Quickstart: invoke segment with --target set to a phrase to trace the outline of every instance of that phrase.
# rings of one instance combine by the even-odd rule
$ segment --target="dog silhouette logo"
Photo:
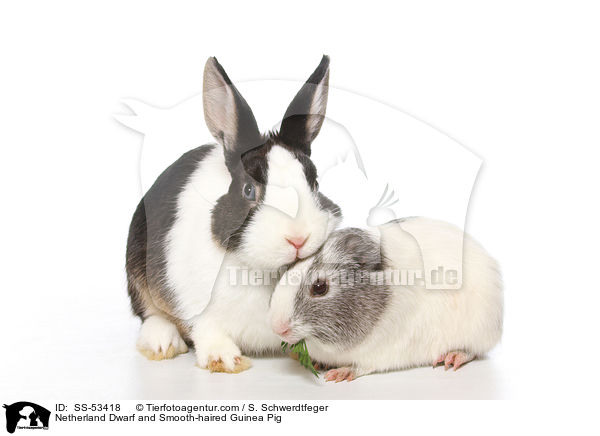
[[[3,406],[6,410],[6,428],[9,433],[14,433],[16,429],[48,429],[50,416],[51,412],[45,408],[34,403],[22,401],[9,405],[4,404]]]

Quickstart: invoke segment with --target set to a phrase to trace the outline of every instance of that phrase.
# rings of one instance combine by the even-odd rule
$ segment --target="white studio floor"
[[[487,359],[469,363],[457,372],[428,367],[390,373],[365,376],[352,382],[332,383],[317,379],[294,360],[287,357],[253,358],[253,368],[240,374],[212,374],[195,366],[195,360],[192,351],[168,361],[150,361],[137,352],[134,345],[140,322],[129,314],[125,295],[113,294],[111,298],[88,299],[85,304],[73,302],[62,305],[62,314],[42,312],[43,304],[34,306],[39,309],[34,322],[25,320],[15,328],[15,335],[6,335],[9,342],[5,344],[0,383],[5,399],[29,398],[62,401],[69,400],[183,399],[481,399],[510,397],[510,379],[503,348],[497,348]]]

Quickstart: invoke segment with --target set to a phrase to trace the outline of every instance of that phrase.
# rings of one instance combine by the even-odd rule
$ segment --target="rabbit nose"
[[[286,237],[287,242],[294,246],[297,250],[301,248],[305,243],[308,238],[309,237]]]
[[[287,335],[291,332],[291,330],[289,322],[285,321],[280,321],[278,322],[273,324],[272,328],[275,333],[279,336],[283,337]]]

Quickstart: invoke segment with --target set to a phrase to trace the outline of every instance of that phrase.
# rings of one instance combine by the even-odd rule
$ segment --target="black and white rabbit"
[[[214,371],[238,372],[249,367],[249,360],[241,354],[278,350],[281,341],[271,330],[267,317],[269,301],[275,283],[249,284],[232,276],[232,272],[251,270],[274,270],[311,255],[319,248],[341,220],[341,212],[337,206],[318,191],[316,167],[310,159],[311,145],[323,124],[328,94],[329,58],[324,55],[319,65],[291,102],[285,114],[279,131],[261,134],[251,109],[215,58],[209,58],[204,69],[203,99],[205,120],[210,131],[218,143],[201,146],[184,154],[161,174],[140,202],[133,216],[128,237],[126,267],[129,291],[133,312],[143,320],[137,347],[148,358],[157,360],[173,357],[188,350],[188,345],[194,345],[198,366]]]

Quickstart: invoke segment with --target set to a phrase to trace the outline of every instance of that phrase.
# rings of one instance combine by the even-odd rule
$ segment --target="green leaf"
[[[319,374],[315,369],[309,354],[305,340],[303,339],[297,343],[290,346],[286,341],[282,341],[281,346],[283,351],[286,352],[288,349],[292,352],[297,354],[300,364],[313,373],[318,378]]]
[[[287,350],[289,344],[287,342],[283,341],[281,343],[282,351],[285,353]]]

